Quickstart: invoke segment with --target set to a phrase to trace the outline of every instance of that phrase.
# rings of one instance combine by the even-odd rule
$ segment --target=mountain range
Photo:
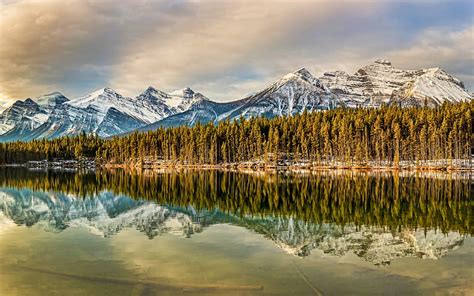
[[[309,256],[313,251],[318,251],[334,256],[343,256],[352,252],[362,260],[378,265],[385,265],[398,258],[411,257],[426,259],[439,259],[463,244],[464,236],[456,232],[443,233],[432,229],[415,229],[405,228],[395,231],[383,226],[369,226],[339,225],[331,223],[313,223],[289,217],[284,217],[237,215],[222,212],[218,209],[206,210],[197,210],[191,206],[183,207],[175,207],[167,205],[159,205],[150,201],[135,200],[123,195],[116,195],[106,191],[86,198],[55,192],[44,192],[25,189],[0,188],[0,232],[16,225],[31,227],[35,225],[49,232],[58,233],[70,227],[85,229],[96,236],[110,237],[126,229],[134,228],[151,239],[164,235],[174,235],[189,238],[215,224],[230,224],[246,228],[272,241],[278,247],[290,254],[299,257]]]
[[[71,136],[83,133],[93,133],[104,138],[136,131],[146,131],[164,127],[171,127],[183,125],[192,126],[199,122],[204,123],[258,116],[272,117],[297,114],[306,110],[310,112],[341,107],[378,107],[384,104],[393,104],[401,106],[426,106],[433,107],[448,102],[455,103],[472,100],[472,96],[465,88],[463,83],[440,68],[435,68],[416,70],[402,70],[394,68],[390,62],[385,60],[378,60],[371,64],[363,67],[353,75],[341,71],[327,72],[321,77],[317,78],[304,68],[288,74],[261,91],[239,100],[224,103],[212,101],[202,94],[187,88],[167,93],[150,86],[135,98],[126,97],[109,88],[103,88],[85,96],[71,100],[59,92],[55,92],[31,99],[18,100],[0,114],[0,142],[17,141],[27,141],[35,139],[51,139],[63,136]]]

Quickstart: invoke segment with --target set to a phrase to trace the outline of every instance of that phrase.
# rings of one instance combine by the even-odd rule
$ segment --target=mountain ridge
[[[362,67],[352,74],[341,71],[326,72],[319,78],[315,77],[304,67],[285,75],[262,90],[241,99],[223,103],[214,101],[188,87],[167,93],[150,86],[134,98],[123,96],[107,86],[84,96],[70,100],[59,92],[54,92],[31,99],[18,100],[0,114],[0,142],[21,140],[46,139],[78,135],[83,132],[96,134],[105,138],[129,133],[133,131],[149,131],[160,127],[191,126],[197,123],[216,123],[223,120],[232,120],[257,116],[272,117],[298,114],[307,111],[312,112],[332,109],[343,106],[350,107],[378,107],[384,104],[403,106],[425,106],[434,107],[447,102],[457,103],[472,100],[472,94],[467,91],[461,81],[440,68],[432,68],[416,70],[403,70],[395,68],[389,60],[377,60],[371,64]]]

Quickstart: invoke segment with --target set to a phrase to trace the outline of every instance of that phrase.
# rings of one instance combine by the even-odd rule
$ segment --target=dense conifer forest
[[[136,133],[110,139],[101,139],[96,136],[84,134],[78,137],[6,143],[0,144],[0,164],[23,163],[33,160],[48,160],[94,158],[100,163],[123,164],[151,162],[158,162],[180,164],[217,164],[256,161],[273,164],[279,161],[323,163],[341,163],[349,165],[373,163],[371,164],[398,166],[402,161],[415,165],[420,165],[433,160],[469,159],[472,145],[474,100],[468,103],[454,104],[445,104],[436,108],[407,108],[393,107],[347,109],[343,108],[322,112],[304,113],[300,115],[270,119],[262,118],[241,119],[233,122],[226,121],[215,124],[198,124],[193,127],[162,128],[146,133]]]

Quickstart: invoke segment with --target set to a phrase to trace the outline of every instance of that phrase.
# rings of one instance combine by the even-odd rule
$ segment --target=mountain
[[[190,87],[175,91],[170,93],[171,98],[167,100],[166,103],[169,104],[174,114],[180,113],[186,111],[192,107],[196,103],[209,100],[205,96],[200,93],[195,93]]]
[[[26,99],[25,101],[17,101],[0,115],[0,129],[3,133],[0,138],[9,141],[19,140],[23,135],[27,135],[32,131],[43,123],[48,117],[48,113],[37,104],[37,103],[30,99]]]
[[[54,92],[31,99],[29,98],[24,101],[18,100],[10,107],[3,111],[0,115],[0,142],[20,140],[29,140],[37,138],[34,134],[36,134],[38,129],[49,120],[51,115],[59,112],[64,104],[70,100],[59,92]]]
[[[84,97],[70,101],[60,93],[54,93],[38,97],[35,101],[27,99],[30,105],[28,113],[23,112],[20,119],[16,117],[14,127],[8,129],[4,134],[0,135],[0,141],[24,140],[28,140],[44,138],[54,138],[62,136],[76,135],[82,132],[90,133],[94,133],[98,131],[104,133],[98,135],[107,135],[107,132],[100,128],[102,122],[112,125],[111,121],[122,122],[126,122],[133,121],[132,129],[149,123],[138,117],[144,112],[139,108],[135,108],[131,99],[125,98],[110,89],[106,88]],[[39,120],[34,120],[34,124],[30,123],[25,126],[24,122],[30,118],[34,119],[39,118]],[[2,118],[9,114],[9,108],[2,113]],[[13,108],[22,102],[18,101],[11,107]],[[108,112],[111,108],[116,108],[116,112]],[[21,110],[24,110],[24,103]],[[116,115],[121,112],[121,116]]]
[[[220,119],[236,119],[242,116],[245,118],[260,116],[270,117],[299,114],[306,110],[310,112],[315,111],[332,109],[339,106],[342,106],[342,102],[318,79],[313,76],[310,72],[303,68],[288,74],[263,90],[240,101],[240,106],[220,116]]]
[[[59,92],[54,92],[52,93],[43,95],[34,99],[35,102],[42,108],[46,111],[52,111],[52,110],[69,101],[69,99]]]
[[[216,123],[222,119],[222,114],[235,109],[241,105],[241,101],[225,103],[219,103],[208,100],[202,100],[193,103],[189,107],[189,109],[183,112],[172,115],[164,119],[148,125],[139,128],[136,130],[141,132],[146,131],[150,131],[155,130],[161,127],[167,128],[181,126],[193,126],[199,122],[204,124],[210,122]]]
[[[17,101],[0,115],[0,141],[30,140],[45,138],[50,139],[65,136],[77,135],[83,132],[88,133],[94,133],[102,137],[107,137],[128,132],[178,113],[187,111],[193,104],[209,100],[204,96],[188,88],[167,94],[152,87],[148,87],[144,92],[135,98],[124,97],[112,89],[104,88],[82,97],[73,100],[69,100],[61,94],[56,92],[39,97],[34,100]]]
[[[123,96],[109,88],[103,88],[88,95],[65,103],[65,105],[74,107],[70,109],[85,109],[89,108],[92,110],[96,111],[97,124],[100,124],[107,115],[109,109],[113,108],[119,112],[144,123],[150,123],[155,121],[161,119],[163,115],[156,112],[153,102],[148,100],[137,100]]]
[[[392,93],[391,99],[391,103],[403,106],[424,106],[425,104],[430,107],[434,107],[443,104],[445,101],[453,103],[457,103],[471,100],[473,96],[465,90],[464,85],[461,81],[453,77],[440,68],[432,68],[430,69],[423,69],[415,72],[415,79],[405,84],[400,88]]]
[[[190,87],[174,91],[169,94],[158,90],[150,86],[144,93],[140,94],[137,98],[137,103],[142,106],[148,104],[159,116],[151,122],[155,122],[175,114],[187,111],[193,104],[203,101],[208,100],[203,94],[194,92]]]
[[[360,68],[355,74],[351,75],[343,71],[326,72],[320,79],[323,83],[349,107],[376,107],[382,104],[399,104],[403,106],[424,106],[426,100],[429,106],[436,106],[441,104],[446,101],[455,103],[462,101],[471,100],[472,96],[465,90],[464,86],[461,82],[444,71],[438,68],[415,70],[401,70],[393,67],[391,62],[386,60],[378,60],[371,64]]]
[[[216,123],[223,120],[232,120],[259,116],[272,117],[297,114],[306,111],[311,112],[332,109],[342,106],[351,107],[378,107],[384,104],[403,106],[425,106],[434,107],[447,102],[455,103],[472,100],[472,94],[466,91],[463,83],[440,68],[435,68],[416,70],[403,70],[393,67],[391,62],[386,60],[378,60],[371,64],[363,67],[351,75],[342,71],[326,72],[322,77],[317,78],[304,68],[288,74],[262,90],[242,99],[224,103],[215,102],[190,88],[186,88],[167,93],[150,86],[135,98],[123,96],[110,88],[103,88],[82,97],[70,100],[60,93],[56,92],[35,98],[16,102],[0,114],[0,142],[20,140],[45,139],[77,135],[83,132],[96,134],[105,138],[117,135],[125,135],[135,131],[145,131],[154,130],[160,127],[192,126],[198,123]]]
[[[22,129],[33,129],[45,121],[48,113],[59,105],[69,100],[60,93],[56,92],[56,93],[47,94],[34,99],[29,98],[23,101],[20,100],[15,102],[0,114],[0,131],[7,132],[16,126],[17,130]],[[20,121],[22,126],[17,126]]]
[[[151,101],[134,99],[122,96],[115,91],[109,88],[105,88],[94,92],[86,96],[67,102],[61,106],[67,111],[58,117],[51,117],[50,125],[55,125],[66,131],[64,135],[78,134],[83,131],[90,133],[95,133],[103,138],[118,133],[122,133],[139,127],[160,119],[163,117],[159,108],[155,108],[155,104]],[[59,121],[62,125],[56,125]],[[64,114],[67,117],[65,121]]]
[[[272,118],[278,116],[303,113],[306,110],[310,112],[314,111],[331,109],[342,105],[342,102],[335,96],[316,78],[304,68],[288,74],[263,90],[257,93],[243,99],[226,103],[219,103],[207,100],[196,101],[192,103],[188,110],[168,117],[149,125],[136,129],[140,131],[154,130],[160,127],[172,127],[184,125],[192,126],[199,122],[204,124],[210,122],[216,123],[223,120],[234,120],[242,117],[247,118],[261,116]]]
[[[167,111],[168,116],[153,123],[137,128],[136,131],[142,132],[155,130],[161,127],[174,127],[184,125],[192,126],[198,122],[204,123],[216,121],[218,115],[228,110],[233,104],[220,103],[214,102],[210,100],[200,93],[195,93],[191,88],[187,88],[175,91],[169,94],[161,92],[157,94],[156,98],[159,98]],[[131,132],[127,132],[119,135],[125,135]]]
[[[93,234],[104,237],[109,237],[129,228],[133,228],[151,238],[163,235],[174,235],[191,238],[193,234],[207,230],[208,226],[215,224],[231,224],[248,229],[272,241],[278,247],[290,254],[299,257],[307,257],[315,250],[335,256],[343,256],[352,252],[362,260],[378,265],[385,265],[398,258],[413,257],[424,259],[439,259],[463,244],[464,237],[456,232],[443,233],[432,229],[410,229],[404,228],[395,231],[383,226],[370,226],[340,225],[329,223],[317,224],[292,218],[267,216],[263,218],[259,217],[224,213],[216,209],[210,211],[203,209],[198,211],[191,206],[185,208],[159,205],[151,202],[132,199],[126,196],[104,192],[85,198],[62,193],[33,191],[26,189],[0,188],[0,227],[14,224],[29,226],[38,225],[47,231],[57,233],[71,227],[86,229]]]

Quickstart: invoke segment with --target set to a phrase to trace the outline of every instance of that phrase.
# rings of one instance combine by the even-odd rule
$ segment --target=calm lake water
[[[210,171],[152,172],[129,173],[120,170],[94,172],[32,171],[22,168],[0,168],[0,295],[376,295],[474,295],[474,250],[472,209],[473,205],[472,176],[441,174],[324,172],[307,175],[250,174]]]

